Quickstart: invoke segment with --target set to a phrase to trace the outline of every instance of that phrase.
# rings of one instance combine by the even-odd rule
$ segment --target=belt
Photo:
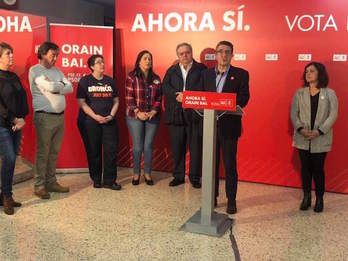
[[[64,113],[64,111],[60,112],[61,113],[48,112],[40,110],[39,111],[35,111],[35,113],[41,113],[53,115],[63,115]]]

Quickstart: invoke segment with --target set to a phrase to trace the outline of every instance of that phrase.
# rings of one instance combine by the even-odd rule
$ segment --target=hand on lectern
[[[177,94],[176,99],[176,100],[181,103],[182,103],[183,97],[183,93],[181,92],[176,92],[176,96]]]

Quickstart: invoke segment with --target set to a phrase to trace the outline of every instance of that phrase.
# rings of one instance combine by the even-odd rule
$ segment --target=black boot
[[[311,192],[304,192],[304,196],[302,202],[300,206],[300,210],[305,211],[303,210],[308,210],[308,209],[311,205]]]
[[[14,201],[12,197],[13,196],[7,197],[4,195],[3,200],[3,207],[4,207],[3,209],[5,213],[5,214],[9,215],[13,215],[14,213],[14,208],[13,203]]]
[[[229,214],[233,214],[237,213],[236,200],[234,199],[228,199],[226,212]]]
[[[4,204],[3,194],[1,192],[0,194],[0,206],[3,206]],[[17,202],[13,200],[13,207],[20,207],[23,205],[19,202]]]
[[[322,196],[318,196],[317,195],[314,209],[315,210],[313,211],[318,213],[323,211],[324,204],[323,203],[323,198]]]

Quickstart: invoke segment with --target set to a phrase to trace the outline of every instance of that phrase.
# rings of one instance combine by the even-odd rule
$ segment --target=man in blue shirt
[[[241,135],[241,116],[238,115],[224,114],[219,119],[217,123],[216,154],[215,204],[217,207],[217,199],[219,192],[219,175],[220,153],[220,147],[222,150],[223,160],[225,169],[226,183],[226,195],[228,199],[227,210],[225,211],[229,214],[234,214],[237,212],[236,201],[237,185],[238,181],[237,166],[236,159],[238,139]],[[216,47],[216,59],[217,63],[216,67],[204,71],[202,75],[202,85],[203,91],[215,92],[236,93],[236,103],[241,107],[245,107],[249,100],[249,74],[246,70],[230,65],[233,54],[233,44],[227,41],[220,41]]]

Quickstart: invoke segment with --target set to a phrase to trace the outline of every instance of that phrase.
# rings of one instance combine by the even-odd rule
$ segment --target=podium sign
[[[218,213],[214,211],[215,186],[216,138],[216,110],[223,111],[236,111],[236,95],[232,93],[222,93],[200,92],[185,91],[183,94],[183,108],[204,109],[203,130],[203,141],[202,164],[202,206],[181,228],[182,230],[194,233],[204,234],[212,236],[222,236],[232,224],[232,220],[225,214]]]
[[[225,93],[209,92],[187,91],[183,91],[183,99],[182,104],[183,108],[203,109],[207,109],[225,111],[236,111],[236,93]]]

